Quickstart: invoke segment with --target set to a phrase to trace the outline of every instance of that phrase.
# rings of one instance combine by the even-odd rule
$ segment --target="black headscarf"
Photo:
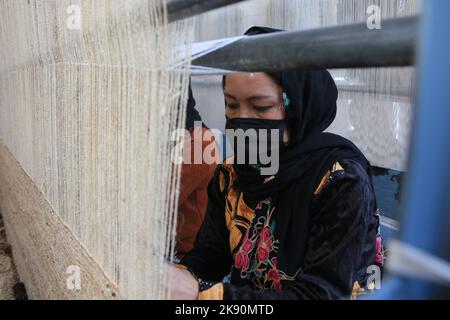
[[[314,192],[325,174],[337,161],[345,159],[353,159],[359,162],[369,173],[369,164],[365,157],[353,143],[338,135],[322,132],[330,126],[336,117],[338,92],[334,80],[326,69],[303,69],[301,70],[280,72],[280,76],[283,90],[287,95],[290,103],[286,110],[286,119],[290,138],[288,146],[281,152],[279,171],[272,180],[266,183],[256,183],[250,178],[238,176],[237,186],[244,194],[257,198],[274,196],[277,208],[275,236],[280,242],[280,249],[278,256],[281,269],[290,274],[294,273],[301,265],[305,253],[311,219],[311,209]],[[283,31],[264,27],[251,27],[245,35],[251,35]]]
[[[201,117],[198,111],[195,107],[196,106],[196,102],[194,98],[191,86],[191,83],[189,83],[189,89],[188,87],[189,93],[188,103],[187,106],[186,113],[185,128],[189,130],[193,128],[194,126],[194,122],[197,121],[202,121]]]

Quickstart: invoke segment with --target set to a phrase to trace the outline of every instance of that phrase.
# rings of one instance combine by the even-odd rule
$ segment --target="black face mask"
[[[227,119],[226,124],[226,133],[229,143],[233,146],[234,158],[234,166],[240,171],[246,167],[250,166],[253,171],[258,171],[262,167],[266,167],[270,166],[270,162],[275,152],[279,154],[283,152],[284,146],[283,137],[286,126],[285,120],[275,120],[244,118]]]

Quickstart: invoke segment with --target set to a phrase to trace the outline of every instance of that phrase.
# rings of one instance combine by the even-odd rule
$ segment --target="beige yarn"
[[[144,299],[164,299],[165,259],[170,253],[175,228],[173,217],[176,206],[179,169],[171,166],[169,137],[179,122],[183,123],[192,28],[189,21],[167,24],[166,0],[0,0],[0,101],[1,207],[20,276],[24,282],[31,298],[97,298],[118,297]],[[75,293],[66,287],[67,270],[72,265],[81,269],[81,291]],[[81,14],[81,29],[77,28],[77,11]]]
[[[18,281],[17,276],[12,259],[11,254],[11,249],[9,243],[7,243],[6,235],[3,220],[0,211],[0,300],[11,300],[15,299],[13,290],[14,286]]]

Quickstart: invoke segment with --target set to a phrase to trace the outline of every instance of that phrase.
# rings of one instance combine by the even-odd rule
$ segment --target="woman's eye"
[[[254,106],[254,109],[258,112],[265,112],[271,109],[273,107],[271,106]]]
[[[233,110],[238,109],[238,105],[236,104],[226,104],[226,107]]]

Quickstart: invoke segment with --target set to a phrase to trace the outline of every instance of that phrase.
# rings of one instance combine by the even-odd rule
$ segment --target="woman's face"
[[[280,120],[285,119],[285,111],[283,105],[283,101],[282,88],[277,84],[265,73],[240,73],[236,74],[227,75],[224,88],[224,92],[226,107],[226,116],[231,119],[236,118],[250,118],[259,119]]]

